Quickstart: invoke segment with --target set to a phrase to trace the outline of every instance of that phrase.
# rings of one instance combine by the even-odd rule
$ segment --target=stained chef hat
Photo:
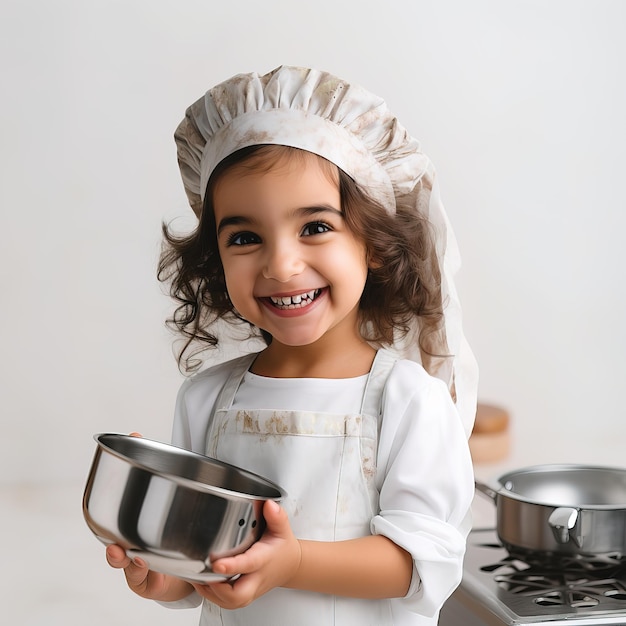
[[[454,396],[467,433],[471,431],[476,408],[477,378],[476,363],[463,335],[460,308],[453,278],[460,265],[458,247],[441,201],[434,168],[420,147],[389,111],[383,100],[359,86],[345,81],[325,72],[297,67],[282,66],[267,74],[239,74],[214,87],[187,109],[185,117],[175,132],[179,165],[186,193],[196,215],[200,216],[208,181],[216,166],[226,157],[244,147],[262,144],[284,145],[305,150],[323,157],[343,170],[392,214],[396,209],[396,199],[402,197],[403,205],[410,201],[418,212],[432,224],[437,235],[436,251],[442,278],[442,300],[444,304],[445,340],[452,358],[444,360],[434,373],[448,384]],[[405,339],[392,347],[400,356],[422,362],[416,328]]]

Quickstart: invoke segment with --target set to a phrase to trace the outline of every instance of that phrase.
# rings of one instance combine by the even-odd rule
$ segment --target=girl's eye
[[[227,246],[241,246],[252,245],[260,243],[260,239],[259,236],[251,232],[237,232],[229,236],[227,240]]]
[[[327,224],[322,222],[314,222],[308,224],[303,228],[302,233],[303,236],[309,236],[313,235],[322,234],[333,229]]]

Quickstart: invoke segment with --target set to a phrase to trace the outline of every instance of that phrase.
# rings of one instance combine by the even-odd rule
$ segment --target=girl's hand
[[[234,609],[246,606],[254,600],[274,588],[284,586],[291,580],[298,570],[301,560],[301,548],[290,527],[287,514],[276,502],[270,500],[265,502],[263,512],[267,526],[262,538],[245,552],[237,556],[220,559],[214,562],[212,566],[214,572],[230,576],[240,575],[237,580],[217,583],[193,585],[197,592],[203,597],[225,609]]]
[[[123,569],[129,588],[138,595],[144,598],[163,601],[172,601],[181,599],[190,594],[193,590],[192,586],[187,582],[150,570],[142,560],[138,558],[131,560],[126,554],[123,548],[118,545],[111,545],[106,548],[106,557],[110,566],[117,569]]]

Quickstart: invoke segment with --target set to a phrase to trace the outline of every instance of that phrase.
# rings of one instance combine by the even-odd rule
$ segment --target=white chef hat
[[[193,210],[200,217],[209,176],[223,159],[242,148],[263,144],[285,145],[308,151],[327,159],[345,172],[391,213],[395,213],[396,199],[402,197],[403,204],[410,198],[418,212],[432,224],[437,235],[436,251],[442,278],[442,301],[444,305],[445,339],[450,357],[434,373],[447,383],[455,396],[458,409],[468,434],[471,430],[475,413],[477,389],[477,366],[462,332],[461,312],[453,278],[460,265],[458,247],[441,201],[434,169],[428,157],[421,152],[418,141],[410,136],[388,109],[383,100],[359,86],[340,79],[328,73],[306,68],[282,66],[264,75],[253,73],[237,75],[214,87],[187,109],[185,117],[175,132],[179,165],[186,193]],[[422,362],[416,329],[392,348],[401,356]]]

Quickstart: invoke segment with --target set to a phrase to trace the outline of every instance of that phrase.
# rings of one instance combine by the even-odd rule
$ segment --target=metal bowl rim
[[[144,471],[189,488],[207,493],[216,493],[231,498],[258,501],[271,500],[278,501],[286,496],[286,492],[279,485],[255,473],[217,459],[211,458],[188,449],[144,437],[136,437],[120,433],[102,432],[96,433],[93,437],[97,444],[103,451],[116,457]],[[279,494],[273,497],[268,497],[235,491],[201,482],[174,474],[157,470],[119,452],[101,440],[106,437],[125,439],[129,438],[140,439],[163,449],[194,458],[203,463],[212,463],[235,471],[253,479],[275,490]]]

